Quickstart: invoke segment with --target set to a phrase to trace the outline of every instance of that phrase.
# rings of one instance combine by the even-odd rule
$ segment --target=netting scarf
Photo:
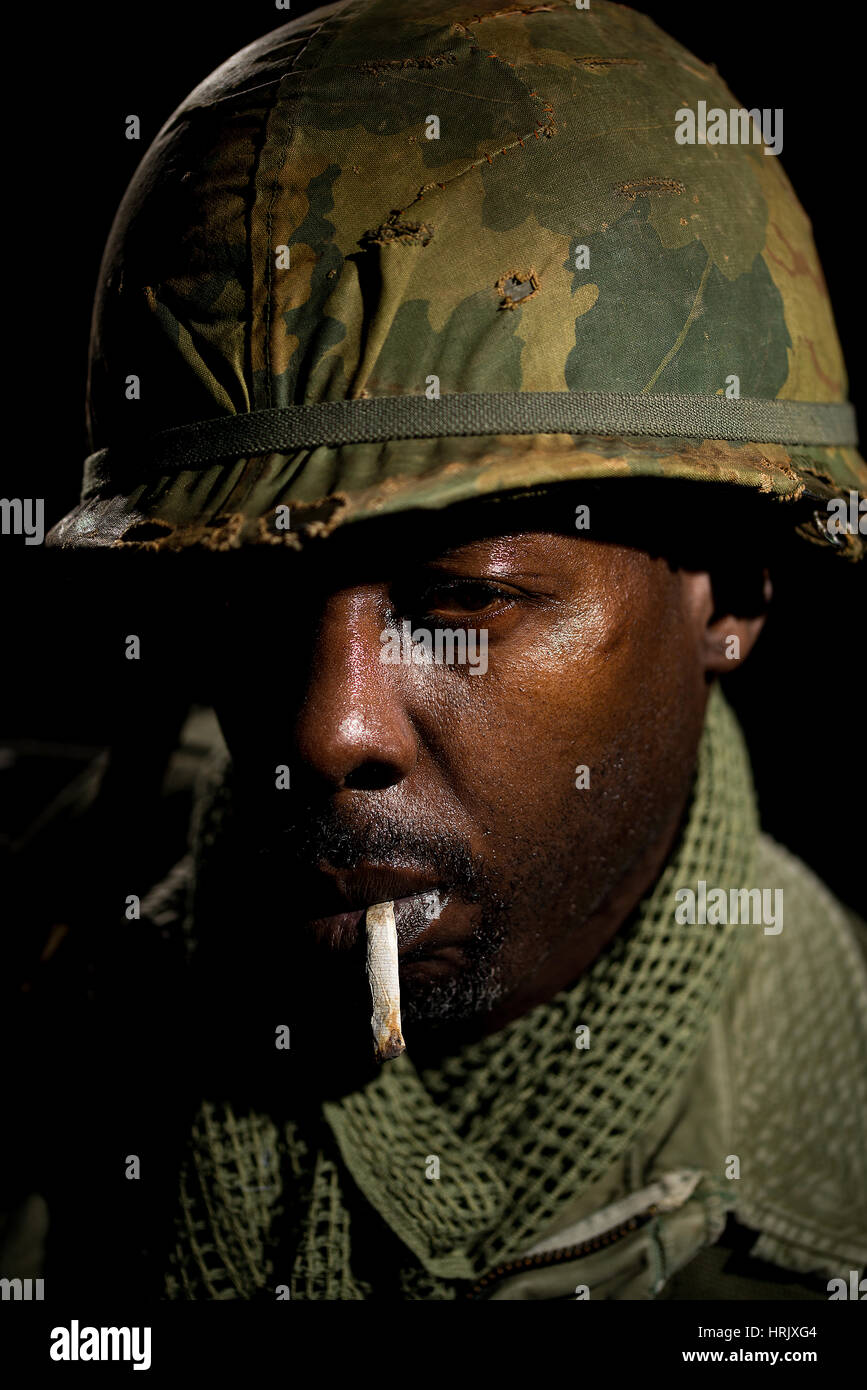
[[[295,1299],[365,1300],[380,1293],[353,1265],[353,1210],[365,1200],[399,1239],[400,1257],[389,1281],[389,1292],[408,1299],[450,1299],[492,1266],[520,1255],[572,1203],[624,1155],[695,1057],[744,942],[744,929],[675,923],[675,889],[752,885],[759,826],[748,757],[736,720],[717,688],[709,703],[691,802],[677,847],[636,916],[573,987],[431,1069],[417,1073],[409,1053],[385,1065],[367,1086],[323,1107],[314,1131],[222,1103],[201,1104],[182,1176],[176,1246],[165,1285],[168,1298],[274,1298],[279,1284]],[[579,1024],[590,1028],[590,1048],[575,1048]]]

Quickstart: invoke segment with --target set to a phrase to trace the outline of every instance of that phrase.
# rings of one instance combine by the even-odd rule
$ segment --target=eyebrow
[[[493,548],[503,543],[521,541],[528,533],[521,532],[479,537],[423,554],[421,558],[408,563],[420,565],[428,565],[458,560],[466,556],[471,558],[470,552],[480,547]]]

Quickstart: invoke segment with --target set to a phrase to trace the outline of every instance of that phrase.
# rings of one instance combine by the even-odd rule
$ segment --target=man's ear
[[[763,627],[772,595],[772,585],[767,571],[756,568],[749,575],[743,571],[681,572],[686,585],[688,606],[694,624],[701,663],[707,673],[721,675],[733,670],[744,661],[752,649]]]

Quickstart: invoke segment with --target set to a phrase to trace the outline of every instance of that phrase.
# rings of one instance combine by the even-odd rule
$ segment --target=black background
[[[215,66],[261,34],[316,7],[298,0],[288,14],[263,1],[154,0],[142,6],[96,3],[19,14],[25,32],[6,52],[6,166],[15,259],[7,261],[6,291],[14,308],[3,330],[10,345],[2,495],[45,497],[48,525],[76,502],[85,452],[84,395],[90,311],[102,250],[116,207],[142,153],[172,110]],[[798,568],[779,576],[780,606],[755,654],[728,687],[750,739],[766,827],[814,866],[843,899],[865,913],[863,783],[864,678],[863,644],[864,576],[856,568],[806,547]],[[126,755],[146,783],[149,753],[194,691],[180,664],[168,678],[123,660],[122,633],[133,630],[134,593],[119,593],[104,571],[95,586],[71,560],[5,537],[0,544],[2,587],[3,714],[0,737],[15,744],[0,774],[2,844],[15,842],[64,779],[61,749],[86,750],[131,737],[139,747]],[[647,4],[641,7],[700,58],[715,64],[743,106],[784,108],[783,164],[813,222],[851,377],[851,397],[864,417],[862,200],[864,80],[858,11],[852,6],[776,3],[766,4]],[[124,139],[124,118],[134,112],[142,118],[141,144]],[[136,827],[135,785],[129,811],[130,837]],[[23,746],[43,748],[42,757],[24,757]]]

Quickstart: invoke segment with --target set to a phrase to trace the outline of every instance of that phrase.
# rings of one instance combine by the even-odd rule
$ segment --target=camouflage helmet
[[[106,249],[94,317],[88,395],[91,446],[80,503],[49,535],[52,545],[224,549],[251,543],[294,546],[349,522],[578,480],[640,476],[716,482],[790,504],[802,532],[857,554],[864,542],[826,527],[829,500],[867,493],[867,467],[858,453],[844,365],[811,228],[777,158],[717,75],[640,14],[603,0],[506,5],[489,0],[341,0],[271,32],[226,63],[194,91],[156,136],[121,205]]]

